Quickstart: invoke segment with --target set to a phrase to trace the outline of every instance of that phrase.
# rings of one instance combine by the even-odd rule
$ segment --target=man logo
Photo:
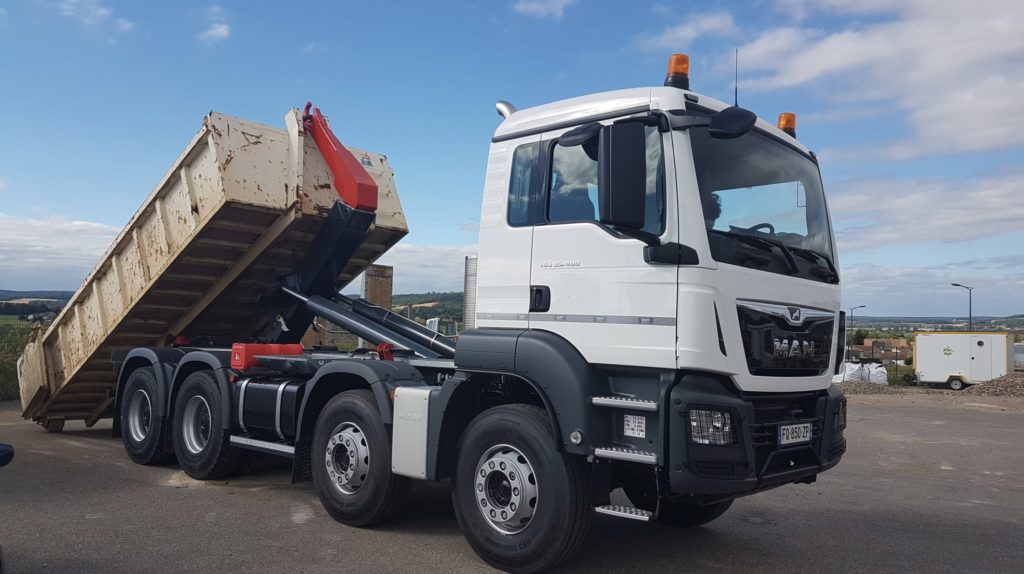
[[[790,321],[794,323],[801,323],[801,312],[800,308],[796,307],[787,307],[788,312]]]

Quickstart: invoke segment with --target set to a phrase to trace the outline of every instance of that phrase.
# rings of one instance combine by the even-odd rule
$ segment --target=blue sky
[[[521,108],[597,91],[662,83],[667,55],[678,50],[692,55],[692,88],[723,100],[732,97],[732,50],[740,49],[740,103],[771,120],[780,110],[797,112],[800,139],[819,154],[839,241],[846,306],[868,304],[865,314],[953,315],[965,312],[965,296],[949,282],[975,284],[975,314],[1024,313],[1024,121],[1019,108],[1024,89],[1024,3],[1007,0],[754,0],[747,2],[600,2],[593,0],[513,0],[469,3],[381,2],[304,2],[293,8],[267,2],[199,2],[145,3],[108,0],[0,0],[0,288],[75,288],[194,133],[206,112],[214,110],[282,127],[285,111],[310,99],[325,111],[341,141],[389,155],[412,232],[384,261],[396,265],[396,291],[461,289],[461,257],[474,252],[488,141],[499,120],[492,104],[505,98]]]

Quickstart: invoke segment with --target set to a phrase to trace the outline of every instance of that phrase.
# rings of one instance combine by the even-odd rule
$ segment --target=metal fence
[[[31,333],[32,323],[21,320],[15,316],[6,316],[0,315],[0,400],[7,400],[19,398],[17,375],[17,361]]]

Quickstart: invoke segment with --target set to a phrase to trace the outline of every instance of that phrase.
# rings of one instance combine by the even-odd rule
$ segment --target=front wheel
[[[318,416],[312,443],[311,463],[314,486],[325,510],[337,521],[352,526],[366,526],[383,521],[393,514],[404,499],[409,485],[409,480],[391,473],[391,441],[372,393],[363,389],[339,393],[328,402]]]
[[[494,567],[511,572],[534,572],[548,569],[568,558],[576,551],[586,535],[592,515],[591,483],[585,459],[560,452],[553,438],[551,423],[543,409],[528,405],[507,405],[487,410],[476,417],[465,430],[459,445],[457,466],[453,482],[453,501],[458,522],[466,539],[481,558]]]

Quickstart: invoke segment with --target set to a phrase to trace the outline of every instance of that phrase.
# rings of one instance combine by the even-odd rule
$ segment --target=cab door
[[[526,328],[528,324],[530,266],[536,198],[540,185],[541,170],[540,153],[541,147],[540,134],[511,141],[492,144],[488,165],[481,216],[477,290],[477,327]]]
[[[674,368],[676,363],[677,266],[645,263],[643,241],[623,235],[599,223],[598,178],[599,138],[581,145],[563,146],[558,141],[570,129],[545,135],[542,146],[545,170],[537,224],[534,229],[531,274],[529,328],[558,333],[575,346],[590,363]],[[648,172],[644,230],[667,241],[676,241],[675,218],[667,216],[675,210],[674,197],[665,158],[671,158],[671,141],[654,127],[648,127],[645,140]]]

